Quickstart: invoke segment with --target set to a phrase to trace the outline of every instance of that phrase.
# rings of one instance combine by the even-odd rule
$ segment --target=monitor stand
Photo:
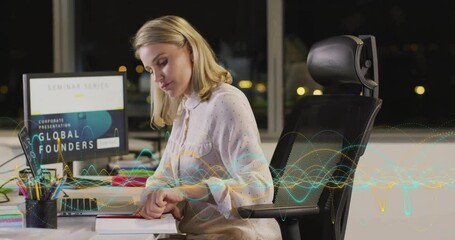
[[[110,181],[106,181],[93,179],[82,178],[74,177],[73,172],[73,162],[67,162],[69,163],[64,163],[64,166],[63,170],[66,175],[67,173],[67,178],[64,184],[63,189],[81,189],[93,187],[103,186],[110,185]]]

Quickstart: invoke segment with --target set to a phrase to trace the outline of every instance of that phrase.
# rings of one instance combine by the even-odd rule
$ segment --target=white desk
[[[109,235],[100,235],[95,232],[95,216],[90,217],[58,217],[58,229],[20,228],[0,228],[0,239],[43,239],[76,240],[85,239],[96,240],[107,239],[111,240],[120,239],[145,239],[154,240],[155,236],[148,234]],[[25,157],[21,156],[7,163],[7,160],[23,152],[21,148],[15,131],[0,131],[0,165],[3,165],[0,169],[0,184],[17,175],[17,170],[25,167]],[[80,190],[63,189],[71,197],[100,197],[104,195],[112,197],[119,196],[135,196],[138,202],[142,188],[136,187],[117,187],[106,186],[102,187],[90,188]],[[18,196],[18,190],[14,182],[11,182],[5,186],[15,190],[7,194],[10,199],[9,203],[0,203],[0,206],[14,205],[19,207],[25,213],[25,202],[23,196]],[[86,177],[84,176],[75,176],[78,177]]]
[[[148,234],[133,234],[111,235],[103,235],[95,233],[95,217],[82,217],[78,216],[76,217],[58,217],[57,229],[21,228],[0,228],[0,239],[42,239],[75,240],[84,239],[97,240],[130,239],[142,239],[154,240],[156,236]],[[71,197],[85,197],[116,196],[125,196],[129,195],[133,196],[137,196],[138,200],[142,188],[134,187],[115,187],[105,186],[78,190],[73,190],[65,189],[64,191]],[[11,202],[0,204],[1,206],[8,205],[17,205],[22,212],[25,212],[24,201],[23,197],[18,195],[17,191],[8,193]]]

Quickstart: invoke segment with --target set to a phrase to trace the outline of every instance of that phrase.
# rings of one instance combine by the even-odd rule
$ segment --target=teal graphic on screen
[[[95,156],[100,154],[104,151],[111,151],[124,146],[125,144],[119,136],[123,135],[125,130],[122,127],[124,117],[121,111],[112,110],[110,111],[98,111],[70,113],[32,116],[32,122],[31,127],[36,134],[34,137],[35,148],[35,153],[44,159],[51,158],[58,158],[59,146],[63,156],[64,157],[72,152],[80,152],[81,156]],[[97,139],[109,139],[114,141],[114,143],[102,147],[98,146]],[[60,137],[60,146],[57,142]],[[118,144],[115,143],[117,138]]]

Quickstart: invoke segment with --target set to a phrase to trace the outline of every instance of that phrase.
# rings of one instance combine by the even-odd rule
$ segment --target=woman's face
[[[173,44],[162,43],[158,44],[151,44],[143,46],[139,49],[139,56],[146,70],[151,73],[151,81],[155,81],[158,86],[171,97],[174,98],[184,95],[189,96],[192,92],[190,83],[192,74],[192,67],[191,54],[189,49],[186,44],[182,47],[179,47]]]

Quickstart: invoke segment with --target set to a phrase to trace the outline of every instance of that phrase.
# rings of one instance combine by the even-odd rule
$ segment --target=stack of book
[[[0,206],[0,227],[17,227],[22,228],[23,226],[23,216],[22,214],[17,207],[18,206]]]
[[[118,175],[112,177],[112,180],[111,185],[113,186],[134,187],[141,187],[145,186],[147,179],[154,174],[154,170],[138,169],[133,169],[129,170],[121,169],[118,171]]]
[[[113,158],[111,160],[108,164],[108,170],[115,172],[122,169],[125,170],[137,170],[141,169],[150,170],[155,170],[159,164],[159,160],[155,158],[149,158],[145,156],[134,157],[134,156],[135,155],[131,154],[129,155],[123,156],[119,159]]]

